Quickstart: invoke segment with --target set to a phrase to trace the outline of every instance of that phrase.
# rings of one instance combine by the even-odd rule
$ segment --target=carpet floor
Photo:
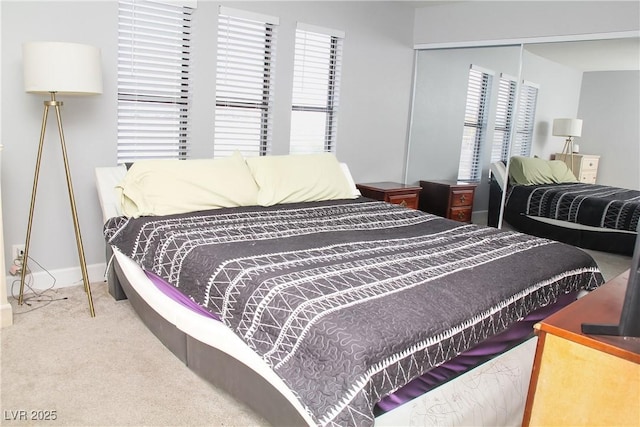
[[[267,422],[228,395],[212,386],[193,373],[161,343],[141,322],[127,301],[116,301],[108,294],[106,283],[91,284],[96,317],[90,317],[86,295],[81,285],[48,291],[37,301],[32,298],[20,307],[13,300],[14,325],[1,330],[0,404],[2,425],[127,426],[265,426]],[[49,415],[50,420],[37,420]]]

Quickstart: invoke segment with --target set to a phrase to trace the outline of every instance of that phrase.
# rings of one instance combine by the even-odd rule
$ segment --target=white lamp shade
[[[554,119],[553,124],[553,128],[552,132],[554,136],[577,137],[581,136],[582,125],[583,121],[580,119],[563,118],[561,119]]]
[[[55,42],[31,42],[23,44],[24,89],[28,93],[44,93],[55,92],[63,94],[82,95],[102,94],[101,54],[98,48],[84,44]]]

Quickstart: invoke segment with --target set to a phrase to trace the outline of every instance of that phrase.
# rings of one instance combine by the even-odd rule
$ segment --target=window
[[[536,84],[524,81],[521,85],[517,116],[515,137],[513,142],[512,155],[518,155],[527,157],[530,155],[532,142],[538,91],[539,87]]]
[[[487,120],[493,73],[489,71],[483,70],[473,65],[470,69],[469,74],[463,133],[458,175],[458,180],[471,181],[479,181],[481,176],[480,163],[481,165],[481,154],[486,134]]]
[[[524,81],[520,88],[520,94],[518,106],[517,120],[515,120],[516,127],[512,146],[510,150],[509,141],[511,130],[514,123],[513,113],[515,108],[516,92],[516,78],[502,75],[500,79],[500,86],[498,92],[498,100],[496,114],[496,120],[491,157],[491,162],[507,160],[510,151],[512,155],[528,157],[530,155],[533,133],[538,88],[535,84]]]
[[[337,132],[337,115],[339,99],[339,88],[341,72],[343,33],[337,31],[314,27],[298,23],[296,34],[290,142],[290,153],[299,153],[331,152],[335,151]]]
[[[238,150],[245,156],[267,155],[271,146],[272,94],[276,33],[278,19],[266,16],[220,6],[218,20],[216,83],[216,93],[214,157],[227,156]]]
[[[118,140],[117,155],[119,164],[140,159],[159,158],[186,158],[188,154],[190,87],[191,16],[194,8],[147,1],[120,0],[118,19],[118,116],[117,125]]]
[[[492,149],[491,154],[491,163],[502,160],[506,161],[508,156],[510,135],[513,123],[513,116],[517,84],[516,79],[502,74],[499,81],[498,95],[496,111],[496,116]]]

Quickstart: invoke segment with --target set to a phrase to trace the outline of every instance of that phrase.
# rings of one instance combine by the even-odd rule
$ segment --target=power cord
[[[31,270],[28,268],[28,264],[24,267],[23,260],[21,257],[14,259],[9,272],[13,275],[20,275],[22,271],[22,267],[26,268],[25,275],[25,287],[32,293],[28,294],[23,294],[23,303],[32,308],[30,310],[26,310],[13,313],[16,314],[23,314],[48,306],[51,302],[69,299],[68,297],[54,298],[55,295],[48,294],[55,286],[56,282],[56,278],[45,268],[29,255],[28,259],[37,265],[52,278],[52,283],[46,288],[38,292],[32,287],[33,277]],[[19,300],[19,296],[16,296],[14,290],[16,284],[20,284],[20,279],[15,279],[11,285],[11,295],[15,300]],[[44,302],[45,304],[34,307],[31,304],[35,302]]]

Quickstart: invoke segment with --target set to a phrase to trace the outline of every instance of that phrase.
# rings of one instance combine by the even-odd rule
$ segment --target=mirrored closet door
[[[475,153],[474,177],[477,181],[473,211],[487,211],[489,195],[489,165],[498,156],[523,155],[549,158],[563,150],[564,138],[552,135],[552,123],[555,118],[583,118],[583,134],[577,141],[581,152],[601,156],[598,183],[636,189],[640,186],[638,167],[640,157],[640,139],[638,122],[640,97],[639,82],[640,47],[637,34],[631,33],[603,39],[486,47],[417,50],[412,116],[407,150],[406,183],[417,184],[422,180],[456,180],[469,171],[463,164],[469,150],[463,144],[470,121],[468,94],[471,90],[470,70],[474,68],[490,76],[484,105],[483,143]],[[504,117],[514,99],[507,91],[514,89],[513,79],[517,81],[517,90],[521,93],[515,113],[520,117]],[[518,120],[532,123],[517,123],[510,134],[513,138],[510,153],[500,152],[510,140],[504,130],[505,120]],[[527,91],[536,98],[532,101],[525,98]],[[523,141],[529,145],[523,149]]]
[[[471,153],[475,158],[471,166],[463,164],[462,171],[465,175],[471,171],[479,180],[475,193],[474,210],[486,210],[488,199],[488,173],[494,137],[499,145],[504,135],[494,132],[497,122],[495,113],[498,109],[499,103],[505,101],[499,97],[500,79],[517,79],[520,63],[521,47],[511,46],[424,50],[417,52],[413,107],[407,157],[406,183],[416,184],[423,180],[446,180],[469,179],[460,175],[461,155],[467,161]],[[479,109],[477,103],[471,100],[467,109],[467,94],[481,89],[477,85],[484,85],[483,105]],[[483,132],[485,143],[478,151],[472,141],[480,135],[472,132]],[[472,121],[480,116],[484,122],[481,129],[474,130]],[[483,82],[474,81],[472,69],[485,77]],[[463,138],[466,144],[463,148]]]

